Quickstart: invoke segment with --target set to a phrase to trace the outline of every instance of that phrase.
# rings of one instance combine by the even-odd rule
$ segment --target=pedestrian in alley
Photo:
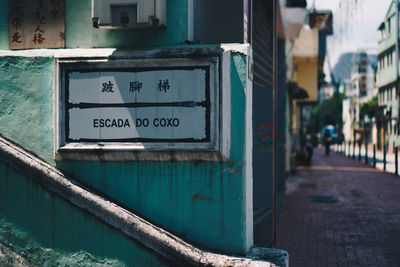
[[[325,147],[325,155],[327,155],[327,157],[330,153],[330,147],[332,139],[330,132],[327,130],[325,130],[323,138],[323,143]]]

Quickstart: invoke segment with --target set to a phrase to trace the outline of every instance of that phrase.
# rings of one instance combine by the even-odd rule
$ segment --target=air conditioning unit
[[[110,28],[114,29],[123,28],[150,28],[166,26],[167,24],[167,11],[166,0],[92,0],[92,16],[93,26],[96,28]]]

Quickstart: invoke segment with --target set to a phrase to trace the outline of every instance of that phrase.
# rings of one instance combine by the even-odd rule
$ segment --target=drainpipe
[[[273,0],[273,184],[273,196],[272,219],[272,246],[276,249],[277,241],[277,226],[276,228],[277,220],[277,162],[276,158],[277,154],[277,139],[276,141],[277,133],[277,124],[278,126],[277,117],[277,77],[278,74],[277,67],[278,38],[277,33],[278,35],[278,0]]]

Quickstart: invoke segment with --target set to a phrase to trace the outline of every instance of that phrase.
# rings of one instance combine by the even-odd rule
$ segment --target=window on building
[[[388,21],[388,32],[390,35],[391,31],[391,18],[389,18]]]
[[[392,63],[394,63],[395,55],[395,50],[394,47],[391,51],[392,59]]]
[[[394,47],[391,51],[392,58],[392,62],[394,62],[395,57],[396,59],[395,54],[395,49]]]
[[[387,65],[388,66],[390,66],[390,56],[388,52],[385,53],[385,54]]]
[[[383,61],[384,67],[385,69],[388,65],[387,54],[385,53],[383,57]]]
[[[389,103],[390,97],[390,92],[388,88],[385,88],[386,94],[386,100],[385,98],[387,104],[388,101]]]
[[[381,58],[379,55],[378,60],[378,70],[381,70]]]

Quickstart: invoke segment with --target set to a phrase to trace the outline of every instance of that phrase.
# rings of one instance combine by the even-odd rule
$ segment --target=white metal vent
[[[155,27],[167,26],[167,13],[166,0],[92,0],[92,14],[93,26],[97,28],[132,28]]]

